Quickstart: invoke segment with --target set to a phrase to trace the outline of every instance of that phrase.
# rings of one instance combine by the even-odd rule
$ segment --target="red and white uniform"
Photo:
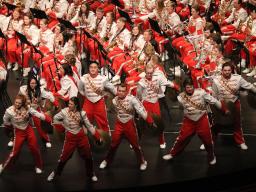
[[[39,112],[41,112],[40,105],[41,99],[42,98],[46,99],[49,99],[53,104],[55,101],[55,99],[52,93],[44,90],[45,89],[41,89],[41,94],[40,96],[41,98],[36,98],[33,96],[33,93],[31,93],[32,97],[32,102],[30,99],[28,95],[27,85],[25,85],[20,87],[19,94],[26,96],[27,100],[31,107]],[[46,142],[50,142],[50,139],[47,133],[44,132],[41,127],[41,122],[40,118],[39,118],[35,116],[32,117],[34,125],[37,129],[40,137]],[[57,105],[56,103],[55,105]]]
[[[143,105],[149,113],[154,114],[158,116],[161,116],[160,105],[159,107],[158,97],[162,92],[162,86],[168,86],[173,88],[175,87],[174,83],[169,81],[163,76],[153,76],[151,81],[145,78],[142,78],[138,83],[137,90],[137,94],[142,101]],[[164,144],[165,143],[163,131],[159,136],[159,142],[160,144]]]
[[[98,139],[99,139],[99,135],[95,128],[90,122],[87,117],[85,112],[83,111],[78,111],[74,112],[69,110],[69,108],[63,108],[59,113],[54,116],[53,122],[58,124],[62,124],[65,130],[65,138],[63,148],[58,162],[58,166],[56,172],[57,175],[60,175],[63,169],[65,164],[70,158],[70,157],[75,150],[77,148],[80,155],[85,161],[86,170],[88,178],[93,176],[93,164],[92,155],[89,142],[87,135],[87,129]],[[86,127],[82,126],[81,125],[81,121],[83,121]]]
[[[135,110],[144,120],[149,119],[148,116],[147,112],[140,101],[135,97],[131,95],[127,95],[124,99],[121,99],[117,97],[114,98],[113,101],[114,106],[117,112],[117,118],[115,124],[114,132],[112,134],[112,140],[111,147],[105,159],[109,165],[111,163],[114,157],[116,151],[121,141],[123,135],[124,135],[132,146],[134,151],[135,151],[137,158],[140,163],[140,164],[144,162],[144,158],[139,144],[136,126],[135,125],[134,118]]]
[[[140,13],[143,14],[148,14],[152,12],[156,5],[156,0],[141,0],[139,3],[138,8]]]
[[[68,100],[73,97],[77,97],[78,93],[78,88],[76,84],[75,78],[73,77],[71,77],[67,75],[64,75],[66,76],[62,77],[60,82],[61,88],[57,93],[58,95],[63,96],[61,97],[65,100]]]
[[[36,167],[42,169],[42,161],[39,148],[38,145],[37,140],[32,127],[29,123],[29,117],[30,115],[35,116],[41,119],[42,120],[49,120],[44,114],[40,113],[34,109],[29,107],[30,108],[26,109],[23,107],[21,109],[17,109],[16,110],[14,106],[10,106],[6,111],[3,118],[4,124],[7,128],[11,126],[14,128],[14,143],[12,151],[9,155],[5,162],[3,164],[3,168],[7,167],[11,163],[16,159],[19,153],[24,142],[26,141],[28,142],[28,146],[34,158]]]
[[[228,18],[223,21],[228,24],[230,25],[224,26],[222,27],[221,30],[223,34],[228,35],[229,35],[235,32],[235,31],[239,25],[241,23],[245,22],[245,21],[248,16],[247,11],[243,8],[242,7],[238,10],[237,11],[234,7],[231,14]]]
[[[88,117],[91,122],[96,121],[99,128],[105,131],[109,132],[109,128],[106,111],[106,108],[104,100],[104,90],[108,90],[115,95],[116,93],[116,89],[113,84],[110,83],[106,76],[98,75],[94,78],[91,77],[90,74],[86,74],[81,77],[78,87],[79,85],[79,91],[85,98],[83,106],[83,108],[86,112]]]
[[[42,52],[46,54],[46,53],[51,52],[53,51],[54,37],[54,36],[53,32],[49,29],[48,29],[44,31],[43,32],[40,28],[39,37],[39,43],[40,41],[39,47]]]
[[[250,83],[244,80],[241,76],[236,74],[232,74],[230,79],[226,79],[222,76],[217,76],[213,78],[213,86],[212,84],[213,95],[220,100],[222,100],[228,102],[233,102],[235,105],[235,109],[234,136],[235,141],[237,144],[241,144],[245,142],[244,139],[241,125],[240,112],[241,109],[239,97],[239,89],[242,88],[253,91],[255,94],[256,92],[256,87],[255,87]]]
[[[202,89],[194,89],[194,93],[190,96],[183,92],[178,96],[178,100],[184,108],[184,117],[180,131],[179,135],[176,140],[170,152],[173,157],[179,154],[186,146],[194,134],[197,133],[199,137],[202,141],[205,146],[206,150],[208,153],[208,161],[212,161],[214,157],[214,150],[213,145],[212,136],[209,124],[206,107],[207,103],[214,104],[217,108],[221,109],[221,102],[220,102]]]

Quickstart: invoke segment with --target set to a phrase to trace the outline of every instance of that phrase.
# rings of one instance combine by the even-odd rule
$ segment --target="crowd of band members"
[[[4,118],[5,131],[14,135],[8,144],[13,148],[9,156],[0,167],[1,172],[15,159],[24,141],[29,140],[28,145],[35,159],[36,165],[36,173],[42,173],[42,160],[35,135],[28,118],[33,116],[33,123],[46,147],[51,148],[50,136],[41,128],[41,120],[51,122],[56,130],[65,132],[65,140],[57,168],[47,178],[50,182],[60,174],[76,147],[85,162],[88,177],[93,181],[98,181],[94,171],[91,150],[86,134],[88,129],[98,142],[103,142],[98,129],[107,132],[112,138],[111,146],[107,155],[100,165],[101,170],[109,166],[120,143],[123,135],[127,138],[136,154],[140,165],[140,170],[145,170],[150,160],[146,161],[139,143],[139,139],[134,120],[135,114],[143,119],[150,127],[156,127],[155,117],[161,117],[163,111],[168,112],[168,107],[166,103],[166,86],[178,92],[184,90],[177,98],[184,108],[184,118],[180,132],[171,150],[163,159],[167,160],[171,159],[184,149],[193,135],[197,132],[203,144],[200,148],[205,148],[208,153],[208,159],[210,166],[215,164],[214,144],[218,131],[211,130],[207,114],[207,103],[214,104],[219,109],[220,113],[229,114],[224,101],[234,102],[236,112],[236,119],[234,131],[234,138],[237,145],[243,150],[247,149],[243,135],[240,117],[239,89],[243,88],[256,93],[256,87],[237,74],[239,68],[246,76],[256,78],[256,14],[255,1],[243,2],[239,0],[224,0],[212,2],[208,0],[179,1],[161,0],[121,0],[121,7],[117,7],[110,1],[86,1],[76,0],[70,1],[64,0],[36,1],[32,0],[16,1],[11,0],[6,2],[15,5],[14,10],[2,2],[0,12],[0,27],[5,37],[0,37],[0,48],[3,56],[0,61],[0,81],[5,82],[9,69],[14,71],[22,69],[22,76],[28,78],[27,84],[20,87],[19,94],[15,99],[13,106],[7,109]],[[179,85],[175,82],[168,80],[163,62],[166,57],[166,44],[170,44],[178,53],[177,57],[189,71],[190,79],[185,81],[183,85]],[[114,132],[110,132],[105,101],[111,95],[115,96],[112,101],[117,113]],[[40,107],[40,102],[46,99],[59,111],[56,115],[52,116]],[[45,12],[48,18],[39,19],[31,14],[30,8],[40,9]],[[149,19],[155,19],[166,35],[161,35],[152,29]],[[239,50],[240,58],[239,64],[228,62],[228,58],[235,50]],[[158,135],[160,149],[165,149],[166,145],[163,128]],[[133,24],[131,25],[118,9],[122,10],[130,14]],[[60,19],[68,20],[77,30],[70,30]],[[83,60],[90,60],[87,74],[82,66]],[[24,43],[19,37],[19,33],[24,35],[30,44]],[[115,73],[111,79],[104,69],[110,69]],[[83,96],[83,106],[79,106],[78,96]],[[32,68],[31,63],[40,70],[37,75]],[[66,105],[59,105],[62,100]],[[93,126],[96,121],[97,129]]]

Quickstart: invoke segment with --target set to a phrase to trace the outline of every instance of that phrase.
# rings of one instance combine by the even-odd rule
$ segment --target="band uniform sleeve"
[[[116,87],[106,78],[106,80],[104,82],[104,88],[108,90],[114,95],[116,95],[117,91]]]
[[[53,123],[62,123],[62,122],[64,118],[64,112],[62,109],[60,112],[56,114],[53,118]]]
[[[52,102],[54,102],[55,99],[52,93],[52,92],[44,90],[45,89],[41,89],[41,97],[45,99],[48,99]]]
[[[135,97],[133,97],[131,101],[132,104],[135,110],[138,114],[140,116],[145,120],[147,119],[147,112],[142,103]]]
[[[210,104],[214,104],[218,109],[221,109],[222,104],[221,103],[220,101],[219,101],[215,98],[209,94],[207,93],[203,90],[202,89],[203,93],[203,97],[206,102]]]
[[[81,95],[85,96],[84,83],[82,79],[84,78],[82,76],[78,83],[78,89]]]
[[[245,89],[248,90],[252,91],[252,92],[256,93],[256,87],[254,86],[252,86],[254,85],[248,82],[243,78],[241,77],[240,81],[239,84],[240,82],[240,87]]]
[[[9,107],[5,112],[4,116],[3,117],[3,124],[6,125],[11,125],[11,119],[12,117],[10,113],[9,112]]]
[[[45,120],[46,118],[44,114],[39,112],[33,108],[31,107],[30,107],[28,112],[30,113],[28,114],[32,114],[31,115],[36,117],[42,120]]]
[[[90,132],[93,136],[94,135],[96,130],[95,129],[95,128],[90,122],[87,116],[85,111],[81,111],[82,119],[83,117],[83,122],[84,122],[86,127]]]
[[[58,92],[59,94],[63,96],[68,93],[68,89],[69,90],[71,86],[71,82],[70,81],[72,80],[66,79],[62,79],[61,82],[61,88]]]

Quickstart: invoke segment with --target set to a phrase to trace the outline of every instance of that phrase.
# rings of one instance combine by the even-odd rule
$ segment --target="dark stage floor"
[[[162,160],[162,156],[168,151],[174,142],[177,135],[182,117],[182,111],[177,107],[177,103],[169,103],[172,115],[172,122],[166,122],[165,134],[167,143],[167,147],[164,151],[159,148],[157,138],[146,132],[141,141],[142,147],[145,157],[148,162],[148,167],[146,171],[141,172],[137,164],[135,155],[126,141],[122,142],[112,165],[105,170],[100,170],[98,167],[105,154],[94,154],[95,166],[95,170],[99,181],[90,185],[86,180],[84,164],[76,152],[66,166],[62,175],[55,183],[49,183],[45,180],[49,174],[55,167],[62,148],[62,143],[58,139],[51,136],[53,147],[50,149],[41,148],[44,164],[43,175],[35,175],[33,159],[26,145],[22,151],[16,164],[4,172],[0,177],[0,191],[67,191],[96,190],[116,189],[123,188],[132,188],[132,190],[158,191],[166,186],[170,187],[169,190],[176,191],[184,189],[189,189],[189,191],[223,191],[228,188],[231,191],[250,191],[248,188],[240,186],[252,186],[255,178],[252,174],[256,172],[256,157],[255,153],[256,145],[256,132],[255,128],[256,122],[256,111],[249,107],[244,97],[242,100],[242,118],[245,138],[249,148],[247,151],[241,151],[234,143],[230,130],[224,130],[220,136],[216,145],[217,164],[214,166],[207,165],[206,152],[199,150],[200,142],[198,138],[194,137],[183,153],[172,161],[168,162]],[[9,152],[7,147],[8,139],[1,130],[0,135],[0,161],[2,162]],[[12,73],[9,84],[9,94],[13,97],[18,91],[18,81],[16,81]],[[113,114],[109,114],[112,125]]]

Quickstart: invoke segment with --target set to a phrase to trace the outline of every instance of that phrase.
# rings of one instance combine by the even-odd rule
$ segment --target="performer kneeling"
[[[132,146],[140,163],[140,170],[145,170],[147,167],[147,161],[145,161],[138,140],[138,136],[136,130],[134,119],[135,111],[144,119],[149,123],[153,124],[153,120],[147,113],[141,102],[137,98],[132,95],[128,95],[127,85],[122,84],[118,86],[117,92],[117,96],[113,99],[113,103],[115,108],[117,112],[117,119],[115,123],[115,129],[112,135],[112,140],[111,147],[105,159],[100,165],[101,170],[102,169],[106,168],[107,165],[111,164],[117,149],[121,141],[122,136],[124,135]]]
[[[197,88],[199,89],[194,89],[192,80],[184,80],[184,86],[185,92],[183,92],[178,96],[178,100],[184,108],[184,117],[179,135],[176,140],[172,148],[168,154],[163,156],[163,160],[170,160],[183,150],[190,141],[193,135],[197,133],[199,137],[203,142],[208,153],[208,160],[210,165],[214,165],[216,162],[216,158],[214,152],[214,148],[211,131],[210,129],[209,122],[207,114],[207,103],[214,104],[217,108],[222,109],[223,112],[228,113],[228,111],[222,106],[221,102],[216,99],[207,93],[203,89]]]
[[[56,176],[60,176],[64,167],[67,162],[71,157],[76,148],[78,148],[78,151],[81,157],[85,160],[85,164],[87,175],[93,182],[98,180],[94,173],[93,168],[93,164],[92,155],[89,142],[87,135],[87,128],[92,134],[96,140],[100,142],[101,138],[99,134],[95,128],[90,122],[85,112],[81,110],[79,103],[79,99],[76,97],[72,97],[69,101],[68,107],[63,109],[57,114],[53,117],[53,122],[58,124],[63,123],[65,130],[65,139],[62,151],[62,153],[58,162],[57,168],[48,176],[47,180],[50,181],[55,180]]]
[[[41,174],[42,172],[42,161],[36,137],[32,127],[29,122],[30,122],[30,115],[35,116],[39,118],[48,122],[51,122],[51,118],[48,116],[42,113],[40,113],[31,107],[27,106],[27,101],[25,96],[23,95],[17,95],[15,99],[14,105],[8,108],[5,113],[3,119],[5,127],[6,130],[13,131],[12,128],[14,128],[14,145],[12,151],[9,155],[6,161],[2,164],[0,164],[0,175],[4,169],[9,165],[14,162],[18,155],[25,140],[28,142],[28,146],[34,158],[36,166],[35,170],[37,174]]]

